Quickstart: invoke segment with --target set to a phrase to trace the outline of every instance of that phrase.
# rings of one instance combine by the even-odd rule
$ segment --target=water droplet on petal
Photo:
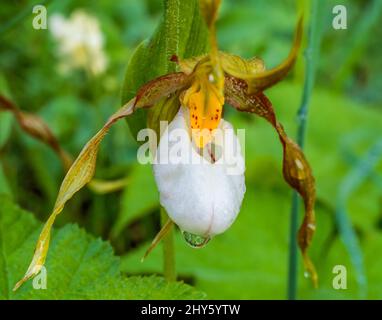
[[[182,232],[185,240],[191,247],[196,248],[201,248],[203,247],[209,242],[210,238],[197,235],[184,231]]]

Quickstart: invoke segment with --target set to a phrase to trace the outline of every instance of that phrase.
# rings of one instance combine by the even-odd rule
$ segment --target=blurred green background
[[[382,299],[382,58],[382,6],[379,0],[353,0],[341,1],[348,9],[348,30],[333,30],[332,25],[334,0],[325,0],[319,17],[322,39],[316,82],[311,101],[305,152],[317,181],[317,231],[310,251],[320,278],[320,287],[315,290],[303,275],[303,267],[299,264],[299,299]],[[60,14],[67,18],[79,8],[96,19],[104,39],[103,51],[108,62],[104,70],[96,74],[81,66],[63,73],[60,68],[59,40],[53,36],[48,23],[48,30],[33,30],[31,9],[37,1],[1,1],[0,8],[0,93],[15,102],[22,110],[38,114],[48,123],[65,150],[76,156],[88,139],[99,129],[110,114],[119,106],[125,69],[133,51],[141,41],[151,36],[163,13],[163,4],[161,0],[85,1],[45,1],[49,16]],[[282,149],[275,132],[264,120],[235,112],[227,105],[224,116],[238,128],[246,128],[246,178],[247,190],[241,213],[231,229],[211,241],[205,248],[198,250],[188,247],[177,230],[176,237],[176,262],[179,278],[213,299],[282,299],[286,297],[289,224],[291,191],[283,180],[281,171]],[[57,229],[71,222],[77,224],[89,234],[110,241],[116,255],[120,257],[120,271],[129,276],[160,274],[162,269],[162,251],[158,247],[142,264],[139,259],[159,229],[159,206],[156,188],[150,167],[138,165],[136,159],[137,145],[125,121],[120,121],[110,132],[102,145],[97,165],[96,177],[111,180],[127,176],[128,185],[122,191],[101,195],[85,188],[70,201],[57,221]],[[58,158],[49,148],[23,133],[11,115],[0,111],[0,193],[8,195],[0,200],[0,208],[9,197],[22,208],[32,212],[38,220],[45,221],[53,205],[64,173]],[[296,0],[223,0],[217,27],[219,45],[222,50],[248,58],[255,55],[263,58],[267,67],[275,66],[287,56],[291,45],[296,18]],[[297,114],[302,95],[304,76],[304,59],[302,53],[294,70],[287,80],[267,91],[279,118],[290,137],[296,138]],[[348,278],[347,290],[335,290],[332,286],[334,265],[346,265]],[[30,250],[20,254],[19,270],[26,269],[34,245],[32,240]],[[0,244],[6,242],[5,231],[0,228]],[[0,288],[6,282],[13,282],[0,275]]]

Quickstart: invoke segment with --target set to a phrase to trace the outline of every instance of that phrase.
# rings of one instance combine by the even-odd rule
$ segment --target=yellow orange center
[[[202,148],[212,140],[212,131],[218,127],[221,118],[224,101],[224,96],[219,91],[214,84],[203,78],[204,79],[195,79],[193,84],[185,93],[183,100],[183,104],[189,108],[190,118],[190,123],[192,131],[192,137],[197,147]]]

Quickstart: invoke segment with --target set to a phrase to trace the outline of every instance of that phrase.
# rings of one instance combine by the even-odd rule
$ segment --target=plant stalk
[[[167,233],[163,238],[162,242],[163,246],[163,270],[164,276],[167,281],[176,281],[175,255],[174,242],[174,232],[172,226]],[[169,219],[166,210],[161,206],[161,226],[163,227]]]
[[[305,76],[303,92],[301,103],[297,114],[298,118],[297,142],[301,149],[304,149],[308,113],[310,100],[315,80],[316,68],[316,63],[318,56],[320,44],[320,34],[318,26],[318,11],[319,7],[318,0],[312,0],[310,11],[310,21],[308,37],[308,44],[305,53]],[[301,200],[296,191],[292,194],[290,222],[289,249],[288,278],[287,295],[288,300],[297,300],[298,269],[298,248],[297,237],[300,206]]]

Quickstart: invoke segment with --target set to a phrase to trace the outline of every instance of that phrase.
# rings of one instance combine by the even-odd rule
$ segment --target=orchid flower
[[[94,174],[99,146],[106,133],[115,122],[130,115],[136,110],[142,108],[154,108],[160,102],[167,99],[176,99],[177,103],[173,104],[172,119],[160,141],[154,157],[158,160],[163,155],[165,139],[164,135],[170,135],[177,129],[181,129],[188,133],[182,145],[186,149],[186,156],[196,160],[202,160],[195,165],[186,163],[163,163],[159,160],[153,164],[155,178],[159,189],[161,205],[167,210],[170,219],[158,234],[148,251],[148,253],[165,234],[173,223],[177,224],[183,232],[187,242],[193,246],[200,247],[206,244],[210,238],[228,229],[238,215],[245,191],[244,174],[244,161],[239,140],[233,132],[231,124],[222,118],[223,104],[227,103],[238,111],[257,115],[265,119],[276,131],[283,147],[283,176],[287,183],[300,194],[304,201],[305,211],[304,219],[298,233],[298,240],[306,269],[310,274],[315,285],[317,281],[317,276],[313,265],[307,254],[315,229],[314,205],[315,201],[315,184],[311,169],[301,149],[286,134],[282,126],[278,121],[271,103],[263,91],[276,84],[286,76],[296,60],[302,37],[302,18],[298,22],[293,47],[287,59],[277,67],[266,71],[264,63],[259,57],[246,60],[234,55],[218,51],[215,33],[215,24],[220,0],[205,0],[200,3],[210,34],[210,54],[183,60],[175,56],[171,59],[178,65],[179,71],[161,76],[147,83],[138,90],[137,95],[110,117],[104,126],[85,146],[67,173],[61,185],[53,211],[40,234],[32,261],[25,275],[16,285],[15,290],[23,283],[38,273],[45,262],[49,245],[50,231],[55,219],[70,198],[92,179]],[[227,168],[232,164],[238,170],[236,174],[228,174]],[[236,149],[236,157],[229,151]]]

